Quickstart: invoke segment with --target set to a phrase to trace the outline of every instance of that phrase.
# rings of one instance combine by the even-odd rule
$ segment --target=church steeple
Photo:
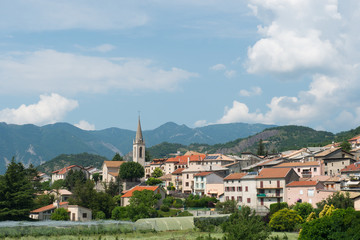
[[[140,115],[138,118],[138,125],[136,134],[135,138],[133,142],[133,161],[136,162],[140,163],[143,167],[145,164],[145,142],[143,138],[141,127],[140,119]]]

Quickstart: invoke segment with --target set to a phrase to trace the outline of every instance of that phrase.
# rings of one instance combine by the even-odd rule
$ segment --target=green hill
[[[83,153],[79,154],[62,154],[43,164],[37,167],[38,170],[49,174],[53,171],[63,168],[67,166],[74,165],[85,166],[83,167],[92,166],[100,169],[104,161],[108,161],[110,159],[105,158],[105,157],[93,154]]]

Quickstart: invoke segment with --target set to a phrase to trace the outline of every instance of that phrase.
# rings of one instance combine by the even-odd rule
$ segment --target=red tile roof
[[[196,174],[195,173],[194,177],[199,176],[206,176],[211,174],[214,172],[201,172]]]
[[[348,166],[341,170],[341,172],[351,172],[356,171],[356,172],[360,171],[360,162],[356,162],[356,163],[348,165]]]
[[[232,174],[231,174],[224,178],[224,180],[236,180],[240,179],[248,174],[246,173],[234,173]]]
[[[51,204],[46,206],[30,211],[32,212],[30,213],[38,213],[46,211],[53,209],[54,209],[57,207],[53,205],[55,204]],[[67,202],[60,202],[59,205],[61,206],[66,205],[69,203]]]
[[[125,198],[125,197],[129,198],[132,197],[133,192],[138,191],[149,190],[154,191],[158,189],[160,187],[158,186],[135,186],[135,187],[126,192],[125,194],[120,197]]]
[[[60,175],[64,174],[72,168],[77,167],[81,168],[82,169],[83,167],[76,165],[70,165],[72,166],[65,167],[59,170],[53,171],[52,173],[60,174]]]
[[[172,174],[178,174],[182,173],[183,170],[185,170],[185,168],[180,168],[176,169],[173,173],[172,171]]]
[[[360,135],[359,135],[357,136],[356,136],[348,140],[348,141],[352,141],[360,139]]]
[[[291,168],[264,168],[264,170],[263,168],[257,177],[256,177],[257,179],[266,178],[282,178],[286,177],[286,175],[293,169]]]
[[[308,186],[316,186],[318,182],[316,181],[294,181],[286,185],[288,187],[293,187]]]
[[[297,162],[292,162],[284,163],[274,166],[274,168],[292,167],[296,167],[309,166],[319,166],[320,164],[320,163],[316,161],[312,161],[310,162],[303,162],[305,163]]]
[[[180,163],[185,163],[184,165],[186,164],[188,160],[191,161],[199,161],[203,160],[206,156],[205,154],[201,154],[197,155],[190,155],[178,156],[171,158],[165,161],[168,163],[171,162],[177,163],[182,162]]]

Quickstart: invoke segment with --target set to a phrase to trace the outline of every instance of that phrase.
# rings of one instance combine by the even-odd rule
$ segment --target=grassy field
[[[13,240],[17,239],[28,240],[45,240],[49,239],[54,240],[62,240],[64,239],[75,240],[123,240],[148,239],[153,240],[158,239],[163,240],[167,239],[176,240],[185,240],[189,239],[190,240],[195,239],[200,236],[208,236],[209,233],[198,232],[193,230],[184,230],[180,231],[155,232],[141,233],[137,232],[124,234],[110,235],[96,235],[86,236],[82,235],[76,236],[61,236],[51,237],[47,236],[41,237],[33,237],[11,238],[4,238],[7,240]],[[290,240],[295,240],[299,237],[297,233],[286,233],[289,239]],[[221,238],[223,237],[223,233],[211,233],[211,237]],[[284,233],[272,233],[271,237],[272,236],[277,236],[281,237],[284,236]]]

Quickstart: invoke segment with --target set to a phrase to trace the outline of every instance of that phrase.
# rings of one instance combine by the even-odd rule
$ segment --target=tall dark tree
[[[34,196],[35,190],[27,171],[22,163],[16,163],[13,157],[11,162],[8,166],[7,170],[4,176],[0,176],[0,221],[7,220],[23,220],[28,219],[29,213],[34,207]]]
[[[149,151],[145,149],[145,162],[151,162],[152,161],[152,157]]]
[[[113,158],[112,161],[124,161],[123,158],[124,157],[121,157],[119,153],[116,153]]]
[[[263,142],[263,141],[261,138],[258,144],[257,155],[262,156],[264,156],[266,152],[265,153],[265,148]]]
[[[76,182],[85,183],[86,179],[85,173],[79,170],[77,170],[73,171],[72,168],[68,173],[65,179],[64,184],[66,188],[70,191],[72,191],[75,186]]]
[[[348,141],[344,140],[346,141],[343,141],[340,145],[341,148],[345,151],[349,152],[352,148],[351,149],[351,145]]]
[[[119,177],[122,179],[131,181],[136,179],[144,177],[145,171],[144,173],[144,169],[142,165],[136,162],[125,162],[120,166],[119,173]]]

